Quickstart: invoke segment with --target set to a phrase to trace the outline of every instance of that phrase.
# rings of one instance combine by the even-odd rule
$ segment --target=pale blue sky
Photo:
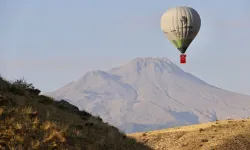
[[[250,72],[249,68],[250,60],[250,49],[249,45],[250,25],[250,0],[211,0],[207,1],[195,0],[127,0],[123,1],[111,0],[29,0],[1,0],[0,5],[0,73],[5,77],[11,80],[23,77],[40,89],[44,92],[52,91],[84,75],[86,71],[99,69],[106,70],[125,63],[136,57],[160,57],[165,56],[185,70],[213,85],[233,91],[246,94],[250,94]],[[202,22],[201,29],[198,35],[187,51],[187,65],[179,65],[179,52],[164,36],[160,28],[160,16],[169,8],[183,5],[190,6],[197,10],[201,17]]]

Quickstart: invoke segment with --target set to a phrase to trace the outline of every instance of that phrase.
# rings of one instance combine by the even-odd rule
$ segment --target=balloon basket
[[[180,57],[180,62],[181,64],[185,64],[186,62],[186,54],[181,54]]]

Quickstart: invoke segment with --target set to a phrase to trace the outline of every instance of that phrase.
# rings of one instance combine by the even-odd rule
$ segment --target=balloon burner
[[[186,54],[181,54],[180,57],[180,62],[181,64],[185,64],[186,62]]]

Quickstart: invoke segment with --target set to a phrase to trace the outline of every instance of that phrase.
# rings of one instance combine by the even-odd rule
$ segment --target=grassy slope
[[[32,86],[32,84],[28,84],[23,80],[19,80],[12,82],[7,81],[0,77],[0,149],[14,149],[24,150],[33,149],[39,149],[43,150],[48,149],[88,150],[105,150],[109,149],[126,150],[145,150],[150,148],[141,144],[132,139],[127,137],[116,128],[106,123],[104,123],[100,117],[95,117],[84,111],[79,111],[78,108],[64,101],[55,101],[51,98],[41,95],[39,95],[40,91]]]
[[[156,150],[165,150],[163,149],[170,150],[250,150],[250,119],[243,120],[229,120],[219,121],[203,124],[179,127],[142,133],[137,133],[127,135],[135,138],[139,141],[147,145]]]

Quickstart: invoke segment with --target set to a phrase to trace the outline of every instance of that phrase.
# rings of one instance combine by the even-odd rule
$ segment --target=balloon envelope
[[[191,43],[198,33],[200,29],[201,24],[201,20],[199,15],[196,10],[192,8],[182,6],[184,7],[178,7],[172,8],[168,10],[162,15],[161,22],[161,28],[167,37],[181,53],[185,53],[187,49]]]

